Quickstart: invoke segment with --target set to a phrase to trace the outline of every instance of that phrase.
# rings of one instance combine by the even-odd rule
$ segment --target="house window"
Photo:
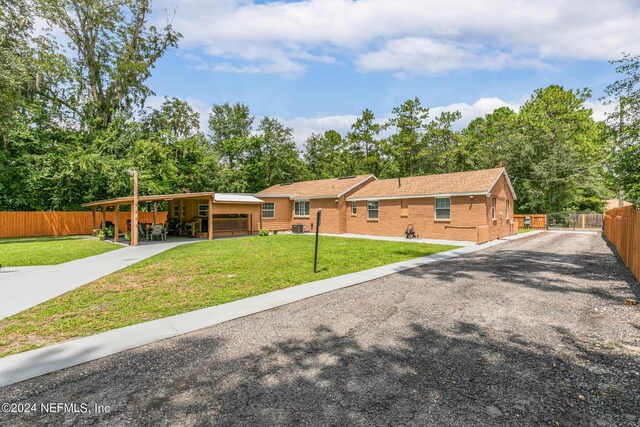
[[[296,201],[294,204],[294,216],[307,216],[307,218],[310,214],[309,205],[309,201]]]
[[[273,203],[264,203],[262,209],[262,217],[265,218],[275,218],[275,204]]]
[[[406,199],[401,199],[401,217],[408,217],[408,200]]]
[[[176,219],[179,215],[179,205],[174,205],[173,208],[173,215]]]
[[[492,220],[496,220],[496,213],[497,197],[493,197],[492,200],[491,214]]]
[[[379,202],[377,201],[368,201],[367,206],[367,218],[371,220],[377,220],[379,217]]]
[[[435,220],[450,220],[451,216],[450,201],[452,200],[448,197],[444,198],[435,198]]]
[[[506,199],[506,219],[509,219],[510,204],[510,200],[508,199]]]
[[[198,216],[201,217],[207,217],[208,215],[208,204],[198,204]]]
[[[351,212],[352,216],[356,216],[357,214],[357,202],[353,201],[351,205]]]

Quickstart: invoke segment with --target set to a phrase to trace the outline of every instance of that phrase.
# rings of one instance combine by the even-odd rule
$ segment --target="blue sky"
[[[594,92],[594,117],[601,118],[604,111],[597,101],[604,87],[616,77],[608,60],[618,58],[622,52],[640,53],[640,3],[632,0],[585,1],[547,0],[453,0],[441,1],[395,0],[310,0],[294,2],[255,2],[244,0],[160,0],[155,2],[155,18],[159,23],[171,14],[174,27],[184,35],[179,48],[172,51],[159,61],[148,84],[158,94],[148,102],[156,106],[164,96],[176,96],[189,101],[204,117],[213,103],[242,101],[249,105],[255,116],[276,116],[294,128],[299,145],[310,133],[335,128],[343,133],[364,108],[371,108],[381,120],[387,117],[394,106],[416,96],[436,114],[444,109],[459,109],[463,114],[462,126],[478,115],[483,115],[502,105],[518,108],[536,88],[556,83],[571,88],[590,87]]]

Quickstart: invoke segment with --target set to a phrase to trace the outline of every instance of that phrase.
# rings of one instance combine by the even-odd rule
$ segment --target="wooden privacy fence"
[[[607,239],[616,249],[622,259],[638,280],[640,280],[640,211],[633,208],[633,206],[628,206],[607,210],[604,219],[604,232]]]
[[[92,211],[33,211],[31,212],[0,212],[0,238],[78,235],[91,235],[93,230]],[[118,227],[120,232],[125,232],[127,228],[127,222],[131,217],[131,212],[118,212]],[[153,212],[139,212],[139,222],[153,222]],[[157,212],[156,218],[158,223],[164,223],[167,218],[167,212]],[[113,223],[115,212],[105,212],[106,221]],[[96,228],[100,227],[100,222],[102,218],[102,212],[96,211]]]
[[[528,228],[529,229],[537,229],[542,230],[546,229],[546,222],[547,218],[546,214],[514,214],[514,220],[518,225],[518,229]],[[531,217],[531,226],[525,227],[525,217]]]

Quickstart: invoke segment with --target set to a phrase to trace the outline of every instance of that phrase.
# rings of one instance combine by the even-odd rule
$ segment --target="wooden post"
[[[154,225],[157,224],[157,203],[155,200],[153,203],[153,223]]]
[[[213,240],[213,196],[209,196],[208,203],[208,240]]]
[[[249,230],[251,236],[253,234],[252,223],[252,214],[249,214]]]
[[[117,243],[118,241],[119,227],[118,223],[119,211],[119,205],[115,203],[114,210],[114,242]]]
[[[182,199],[180,199],[179,203],[179,207],[178,218],[180,223],[182,223],[184,218],[183,217],[184,207],[184,203]]]
[[[97,229],[96,228],[96,208],[94,205],[92,208],[92,232],[93,234],[93,230]]]
[[[102,205],[101,208],[101,229],[104,229],[106,225],[106,205]]]
[[[138,246],[138,172],[133,170],[133,199],[131,209],[131,246]]]

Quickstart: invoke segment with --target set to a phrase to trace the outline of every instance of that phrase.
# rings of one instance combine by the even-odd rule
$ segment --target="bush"
[[[262,228],[261,230],[260,228],[259,235],[262,236],[268,236],[269,234],[269,233],[268,229],[264,228]]]
[[[94,233],[99,240],[105,240],[106,236],[106,234],[105,229],[97,229],[99,230],[94,230]]]

